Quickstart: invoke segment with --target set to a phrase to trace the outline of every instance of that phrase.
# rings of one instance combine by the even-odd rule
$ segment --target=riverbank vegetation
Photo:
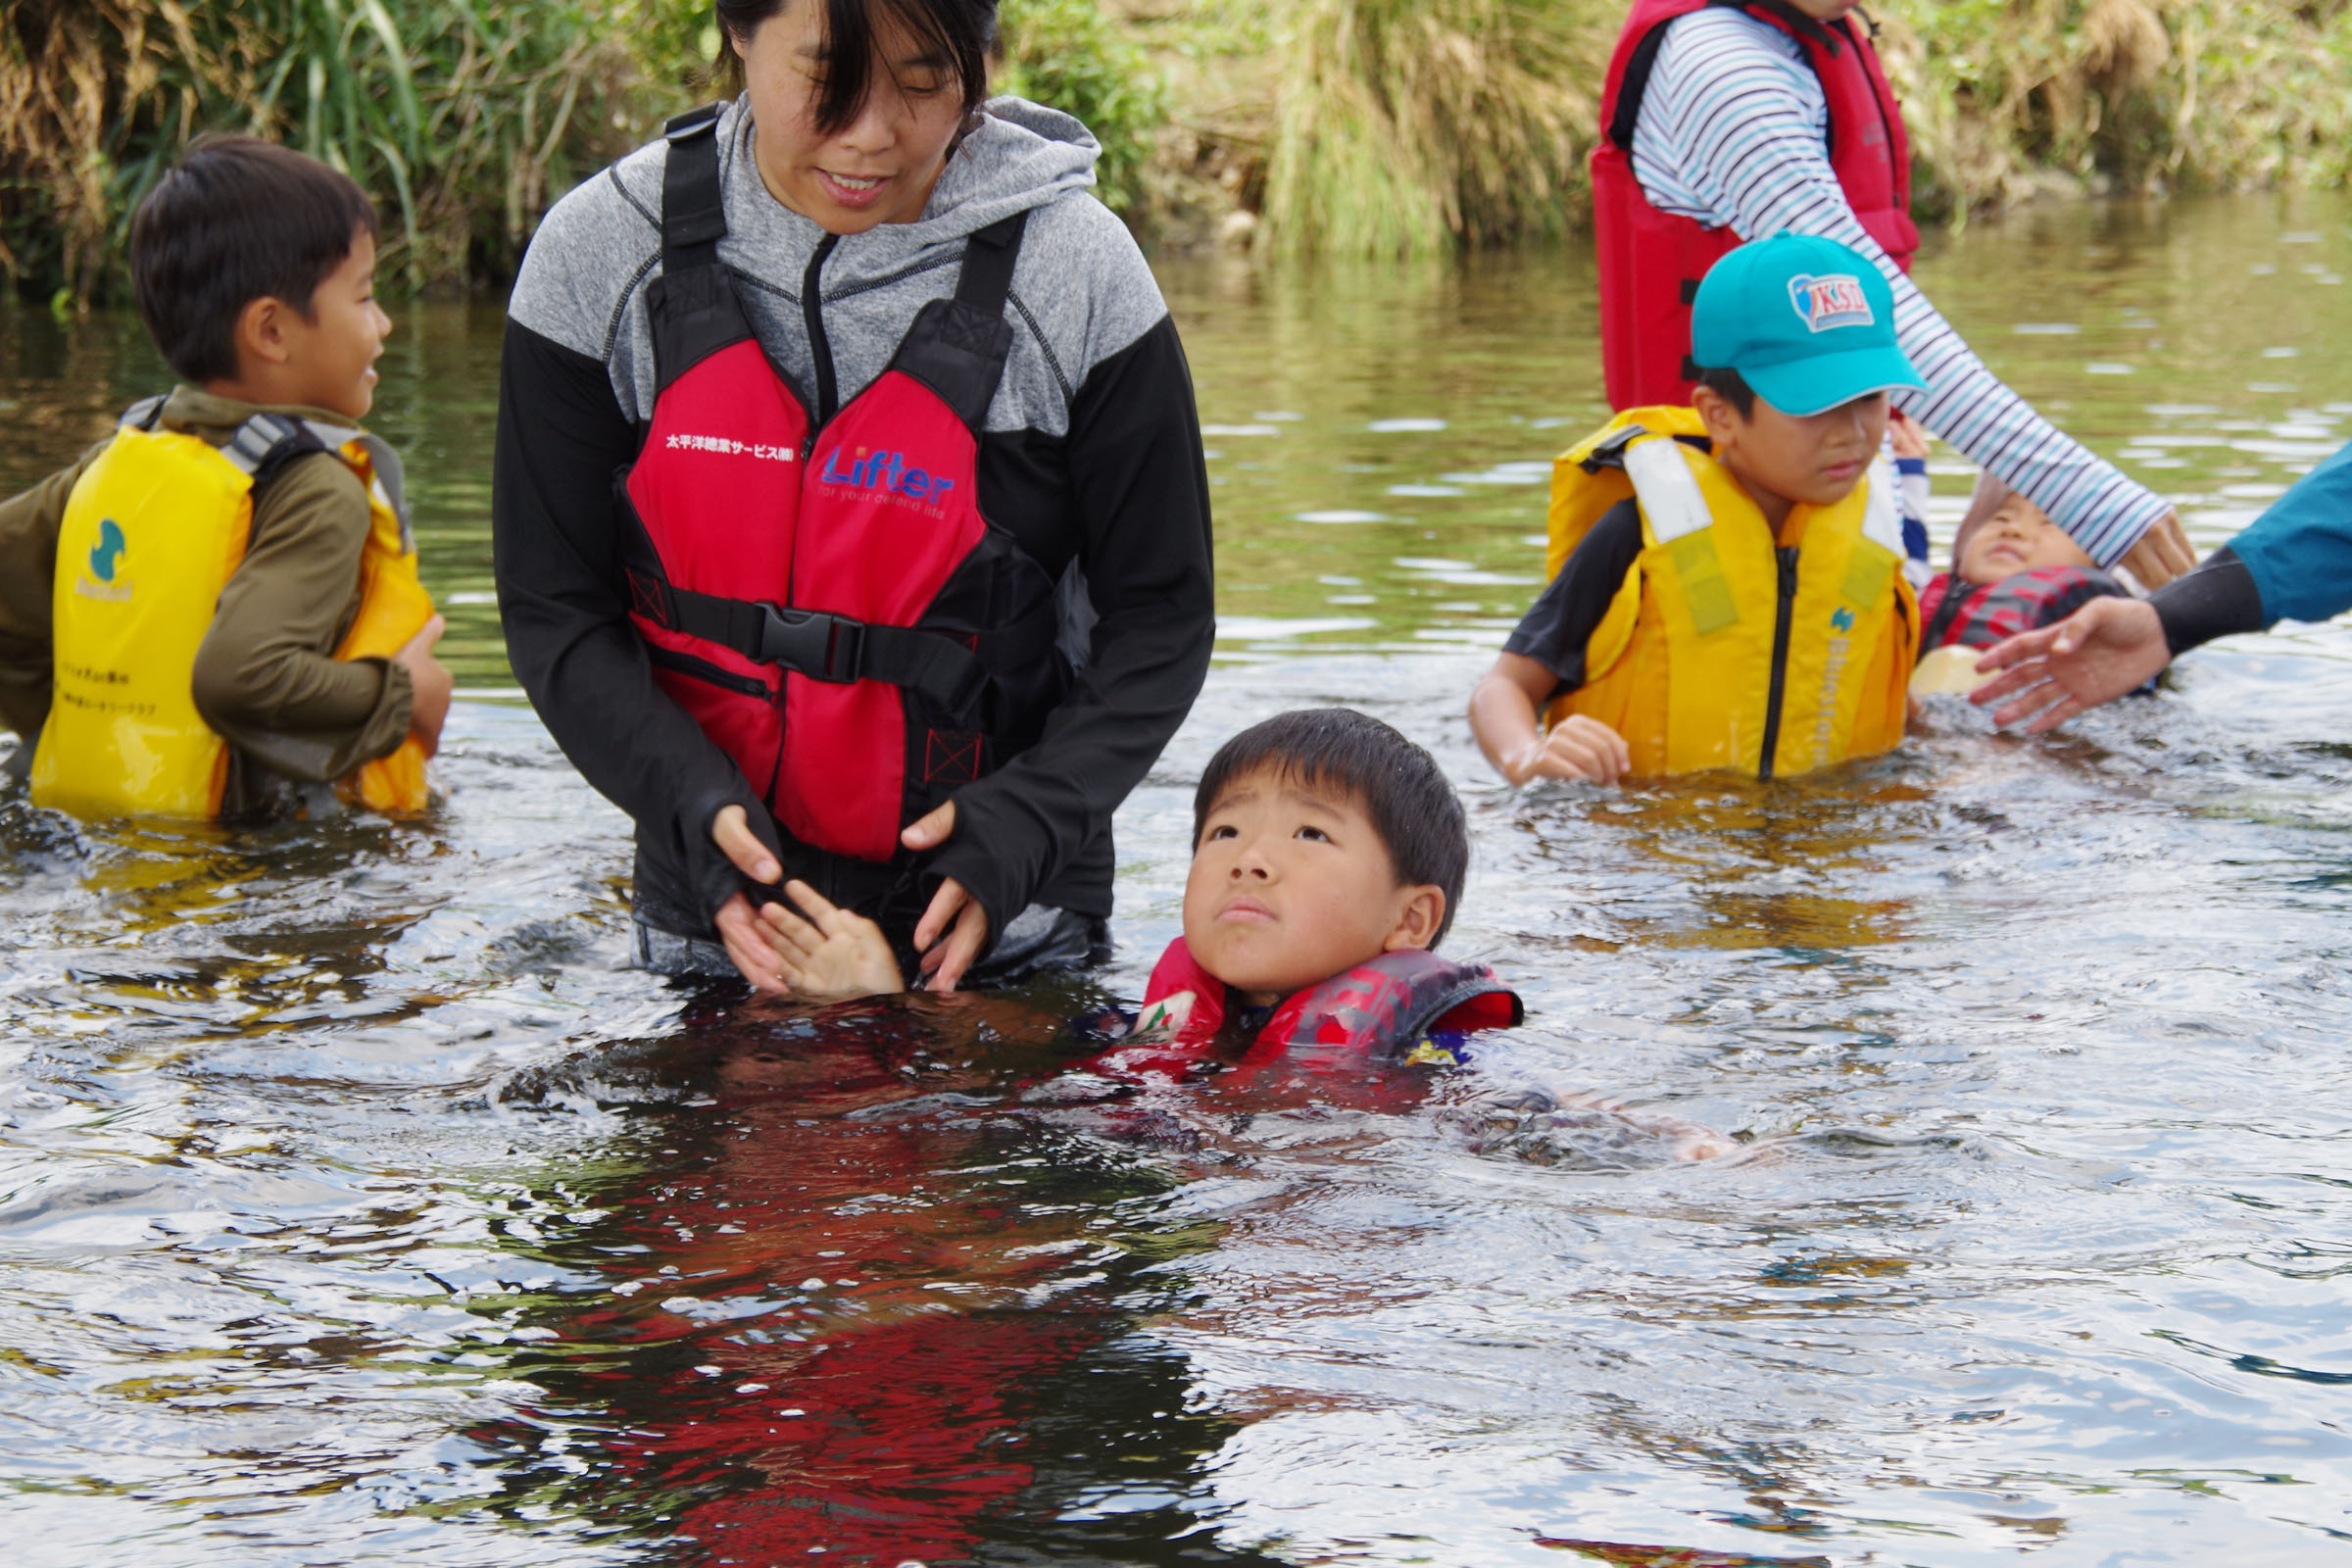
[[[252,129],[348,168],[384,204],[386,275],[414,286],[491,287],[511,273],[544,206],[572,182],[706,92],[716,32],[701,0],[13,0],[0,17],[0,268],[23,292],[81,302],[119,289],[126,215],[172,154],[202,128]],[[1277,253],[1423,254],[1554,236],[1581,220],[1599,83],[1625,0],[1004,0],[1001,85],[1076,112],[1104,141],[1102,194],[1143,232],[1164,243],[1249,242]],[[2140,192],[2343,181],[2352,166],[2352,0],[1883,0],[1881,44],[1913,122],[1922,208],[1951,219],[2058,188]]]
[[[80,300],[118,289],[128,215],[180,146],[203,129],[244,130],[285,141],[349,172],[376,198],[387,220],[382,252],[386,280],[461,285],[509,274],[546,204],[598,162],[631,143],[642,124],[645,71],[629,45],[640,7],[632,0],[534,0],[529,4],[470,4],[466,0],[245,0],[234,6],[180,0],[12,0],[0,22],[0,266],[24,286]]]

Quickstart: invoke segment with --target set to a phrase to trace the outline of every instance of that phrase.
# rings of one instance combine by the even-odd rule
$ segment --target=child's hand
[[[413,689],[411,733],[418,739],[428,757],[437,753],[439,736],[444,725],[453,691],[453,677],[431,652],[446,630],[445,617],[436,612],[393,657],[393,662],[409,669]]]
[[[1929,438],[1925,428],[1915,419],[1901,411],[1890,409],[1887,427],[1893,452],[1897,458],[1925,459],[1929,454]]]
[[[1505,777],[1516,786],[1538,778],[1581,780],[1611,786],[1631,770],[1630,749],[1622,737],[1606,724],[1586,714],[1572,714],[1508,761],[1504,768]]]
[[[868,918],[836,906],[804,882],[795,879],[784,886],[787,898],[810,918],[770,902],[760,910],[766,937],[776,956],[778,976],[793,993],[811,1001],[835,1001],[906,990],[905,985],[889,944],[880,927]]]

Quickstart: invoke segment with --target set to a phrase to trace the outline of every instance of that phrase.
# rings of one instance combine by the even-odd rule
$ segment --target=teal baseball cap
[[[1782,413],[1799,417],[1819,414],[1873,393],[1900,388],[1926,390],[1926,384],[1896,341],[1892,291],[1874,264],[1857,251],[1829,238],[1785,231],[1729,251],[1709,270],[1696,292],[1691,316],[1692,361],[1702,368],[1736,369],[1761,399]]]

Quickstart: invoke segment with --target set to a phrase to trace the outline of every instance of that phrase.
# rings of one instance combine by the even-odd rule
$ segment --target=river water
[[[1507,791],[1483,769],[1461,717],[1466,688],[1539,583],[1545,460],[1599,416],[1589,267],[1524,255],[1443,269],[1270,272],[1200,260],[1161,269],[1198,372],[1219,514],[1221,656],[1195,717],[1122,814],[1118,958],[1095,977],[1003,997],[806,1010],[725,1005],[624,970],[626,823],[579,782],[513,689],[497,641],[486,521],[498,320],[491,307],[411,309],[386,359],[376,425],[405,449],[461,686],[430,817],[197,833],[86,829],[0,796],[0,1507],[15,1564],[1227,1563],[2305,1563],[2352,1558],[2352,632],[2338,623],[2233,641],[2186,660],[2168,689],[2038,741],[2000,737],[1955,707],[1891,758],[1797,782]],[[1057,1104],[1031,1092],[1081,1050],[1058,1021],[1135,996],[1177,920],[1193,779],[1219,739],[1263,714],[1314,702],[1360,705],[1434,747],[1469,801],[1479,857],[1451,949],[1491,959],[1528,995],[1532,1022],[1449,1079],[1372,1078],[1280,1100],[1205,1086],[1146,1109]],[[2055,417],[2179,501],[2200,548],[2219,542],[2352,431],[2352,205],[2271,198],[2038,209],[1934,242],[1918,274],[1983,353]],[[70,458],[160,373],[131,321],[0,314],[0,485],[11,491]],[[1735,1132],[1740,1152],[1694,1166],[1520,1091],[1588,1088]],[[1968,466],[1939,460],[1938,527],[1957,518]]]

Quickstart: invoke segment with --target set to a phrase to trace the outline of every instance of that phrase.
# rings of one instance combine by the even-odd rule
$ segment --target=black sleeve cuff
[[[719,810],[729,804],[744,806],[752,831],[782,865],[782,852],[766,808],[738,790],[709,791],[689,804],[675,815],[676,853],[684,864],[705,919],[714,927],[717,910],[738,892],[747,895],[755,904],[781,899],[780,884],[760,885],[742,872],[712,838],[712,826]]]
[[[1049,853],[1049,845],[1020,841],[1018,822],[989,808],[993,804],[982,790],[958,792],[956,832],[934,855],[926,870],[931,878],[956,881],[988,916],[987,942],[978,957],[985,958],[1007,924],[1025,908],[1042,878],[1039,868]]]
[[[2226,545],[2193,570],[2151,594],[2150,603],[2157,612],[2172,658],[2223,636],[2261,630],[2267,623],[2259,589],[2249,569]]]

